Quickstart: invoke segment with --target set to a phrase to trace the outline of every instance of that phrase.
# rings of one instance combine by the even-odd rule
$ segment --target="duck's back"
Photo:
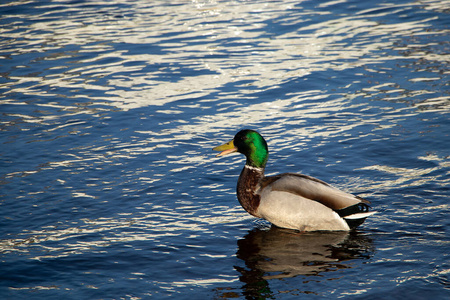
[[[337,211],[363,203],[364,200],[353,195],[339,190],[322,181],[305,175],[289,173],[285,173],[277,176],[270,177],[266,177],[263,181],[259,192],[261,201],[257,213],[261,217],[280,227],[295,229],[304,231],[327,230],[349,230],[350,228],[347,222],[339,215]]]

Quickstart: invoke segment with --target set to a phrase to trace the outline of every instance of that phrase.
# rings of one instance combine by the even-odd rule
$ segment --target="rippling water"
[[[37,1],[7,1],[0,4],[0,144],[0,225],[1,274],[0,297],[4,299],[144,299],[148,298],[207,299],[305,298],[442,299],[450,296],[449,229],[450,144],[449,131],[450,3],[442,0],[374,1]],[[301,233],[276,228],[247,214],[237,203],[234,188],[244,162],[242,155],[216,159],[210,148],[228,140],[241,128],[256,128],[267,138],[271,152],[267,173],[303,172],[369,199],[377,213],[354,233]]]

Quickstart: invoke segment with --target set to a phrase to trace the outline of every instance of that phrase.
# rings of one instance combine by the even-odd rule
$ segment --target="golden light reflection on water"
[[[397,188],[406,187],[421,186],[429,182],[435,182],[443,186],[447,185],[450,181],[449,179],[442,178],[432,174],[441,169],[450,167],[450,161],[445,161],[443,157],[441,162],[440,161],[436,167],[430,168],[402,168],[383,165],[373,165],[361,168],[360,170],[374,170],[379,171],[383,173],[393,174],[397,176],[397,178],[393,180],[383,180],[383,182],[377,183],[374,180],[371,187],[374,190],[381,190],[394,186],[399,187]],[[418,158],[423,159],[422,156]]]
[[[298,2],[263,2],[232,4],[227,2],[199,3],[194,1],[172,6],[162,6],[136,2],[132,4],[137,18],[126,18],[115,19],[108,15],[86,11],[93,17],[88,24],[82,22],[77,14],[65,19],[47,19],[46,13],[38,16],[39,22],[29,24],[27,36],[36,31],[44,31],[32,45],[18,44],[21,55],[34,51],[41,44],[47,45],[41,59],[71,59],[70,63],[66,63],[64,72],[42,75],[43,71],[23,76],[10,76],[10,91],[6,94],[17,93],[33,96],[46,96],[55,95],[49,87],[57,87],[72,90],[93,90],[102,92],[103,96],[90,96],[92,102],[106,102],[124,110],[153,105],[159,106],[179,100],[203,97],[220,90],[229,83],[244,81],[255,88],[250,91],[273,89],[291,78],[300,78],[317,71],[346,69],[407,59],[424,59],[446,63],[449,55],[414,51],[407,56],[388,56],[378,54],[379,49],[393,48],[402,51],[406,46],[394,47],[395,42],[406,36],[423,32],[435,18],[392,24],[380,24],[369,19],[384,14],[382,10],[362,11],[352,16],[344,16],[297,27],[289,27],[287,32],[271,36],[266,36],[267,24],[271,22],[281,26],[288,26],[291,22],[310,18],[311,13],[320,13],[293,9]],[[114,49],[116,43],[155,46],[145,54],[134,54],[125,49]],[[167,80],[171,74],[177,74],[184,68],[190,70],[194,75],[181,77],[175,81]],[[24,32],[5,31],[5,35],[14,40],[21,40]],[[83,47],[54,54],[55,48],[75,45]],[[417,77],[411,81],[438,81],[442,77]],[[389,9],[400,12],[410,9],[410,5],[398,5]],[[96,82],[102,78],[107,78],[107,85]],[[332,14],[322,9],[322,14],[326,17]],[[223,42],[231,39],[236,41],[233,45]],[[164,33],[179,32],[175,37]],[[149,66],[155,66],[151,72],[145,69]],[[246,89],[241,89],[242,97],[247,93]],[[443,35],[447,32],[435,32],[432,34]],[[412,49],[417,49],[418,45],[411,45]],[[85,59],[83,53],[91,54]],[[356,39],[363,34],[365,39]],[[207,69],[212,73],[203,74]],[[423,49],[428,45],[420,45]]]
[[[107,247],[119,244],[126,244],[141,241],[162,243],[162,239],[184,235],[189,232],[193,244],[186,247],[207,247],[202,244],[196,244],[196,235],[191,233],[197,232],[206,233],[211,232],[210,226],[221,224],[232,224],[253,219],[236,206],[232,208],[221,206],[215,206],[213,211],[209,211],[202,216],[194,216],[194,212],[198,211],[197,207],[191,207],[191,213],[185,212],[189,207],[181,206],[177,210],[184,210],[184,219],[180,219],[178,213],[167,208],[152,205],[151,208],[156,212],[148,213],[142,212],[141,217],[134,214],[121,214],[113,218],[83,219],[76,226],[58,230],[58,226],[49,226],[37,231],[27,231],[22,233],[26,238],[4,239],[0,241],[0,252],[5,254],[13,252],[28,253],[30,259],[39,260],[70,256],[85,253],[95,253],[107,251]],[[89,241],[83,241],[85,237],[90,237]],[[56,246],[49,242],[57,242]],[[207,215],[212,212],[212,216]]]

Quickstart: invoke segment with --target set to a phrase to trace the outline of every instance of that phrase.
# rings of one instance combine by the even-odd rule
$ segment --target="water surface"
[[[442,299],[450,296],[448,234],[450,154],[449,121],[450,5],[445,1],[154,1],[11,1],[0,4],[0,225],[1,299],[253,299],[344,298],[385,299]],[[235,198],[235,184],[245,160],[239,155],[215,159],[211,148],[231,139],[242,127],[259,130],[269,143],[270,156],[266,173],[303,172],[370,200],[377,214],[366,221],[355,233],[303,233],[275,228],[246,214]]]

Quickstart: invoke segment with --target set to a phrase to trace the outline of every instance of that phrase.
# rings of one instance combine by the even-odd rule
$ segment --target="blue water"
[[[450,297],[449,225],[450,149],[449,41],[450,3],[442,0],[396,1],[37,1],[4,1],[0,6],[0,299],[307,299],[330,298],[372,299],[442,299]],[[219,158],[210,149],[232,138],[242,128],[258,129],[267,140],[271,151],[266,173],[302,172],[369,199],[377,212],[356,231],[349,233],[301,233],[271,227],[267,222],[250,217],[240,206],[235,195],[235,185],[244,161],[241,155]]]

